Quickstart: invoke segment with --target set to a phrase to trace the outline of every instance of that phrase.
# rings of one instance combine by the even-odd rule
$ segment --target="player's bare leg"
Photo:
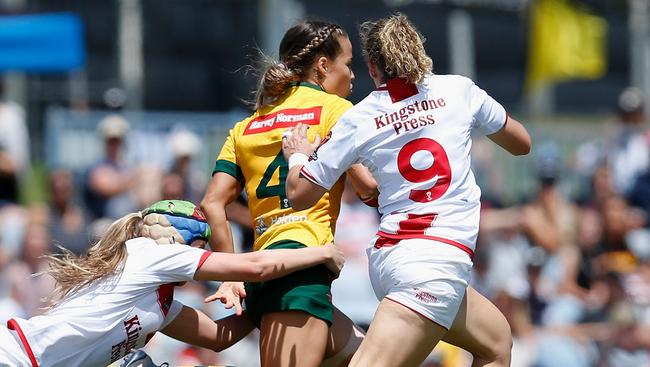
[[[326,351],[325,355],[325,359],[320,367],[343,367],[347,366],[356,351],[363,340],[364,334],[363,330],[353,323],[353,321],[335,307],[333,315],[333,323],[330,329]]]
[[[318,367],[324,358],[329,329],[326,322],[302,311],[284,311],[264,314],[262,318],[260,330],[260,357],[262,367]]]
[[[510,366],[512,339],[510,327],[504,315],[486,298],[471,287],[468,287],[465,297],[456,317],[448,333],[443,337],[444,341],[469,351],[474,357],[473,367],[486,366],[495,367]]]
[[[359,367],[408,367],[420,365],[427,357],[438,342],[447,331],[445,328],[404,306],[388,299],[384,298],[381,302],[364,340],[352,359],[350,366]]]

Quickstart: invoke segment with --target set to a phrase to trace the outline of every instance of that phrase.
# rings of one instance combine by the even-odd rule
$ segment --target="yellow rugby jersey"
[[[318,246],[333,240],[334,230],[340,207],[340,202],[343,189],[343,177],[312,207],[303,211],[294,211],[286,197],[285,182],[288,171],[288,166],[281,149],[281,137],[283,132],[299,123],[310,125],[307,133],[311,142],[317,133],[324,139],[341,115],[352,106],[350,102],[335,95],[326,93],[316,85],[302,82],[294,85],[275,104],[262,107],[251,116],[239,122],[232,128],[216,161],[213,173],[222,172],[230,174],[242,183],[248,196],[248,207],[252,215],[255,234],[254,250],[260,250],[275,242],[282,240],[290,240],[299,242],[309,246]]]

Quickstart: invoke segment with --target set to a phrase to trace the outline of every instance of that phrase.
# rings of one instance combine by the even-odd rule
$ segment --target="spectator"
[[[637,178],[649,169],[650,157],[650,143],[644,125],[646,121],[644,99],[642,92],[638,88],[630,87],[622,91],[618,98],[617,105],[617,117],[615,122],[608,132],[605,138],[584,144],[577,149],[577,166],[579,173],[588,178],[595,174],[597,167],[605,163],[611,172],[611,183],[618,194],[624,196],[628,195]]]
[[[575,243],[579,213],[578,208],[566,199],[557,188],[561,174],[560,154],[557,146],[551,143],[547,143],[540,146],[537,150],[537,176],[539,187],[539,191],[530,203],[524,206],[521,213],[523,231],[532,245],[543,249],[545,253],[545,260],[540,270],[538,284],[534,286],[536,295],[541,297],[546,302],[560,300],[555,297],[567,293],[567,283],[573,283],[574,279],[568,279],[569,260],[574,259],[578,251]]]
[[[2,81],[0,79],[0,205],[4,202],[10,202],[15,203],[18,201],[20,184],[24,179],[30,167],[29,160],[29,142],[24,110],[17,104],[4,101],[4,89]]]
[[[68,249],[78,255],[84,253],[87,248],[90,236],[88,231],[89,223],[89,217],[83,208],[74,202],[74,185],[72,173],[66,170],[55,170],[50,175],[49,180],[51,196],[51,202],[49,210],[50,230],[53,240],[58,244]]]
[[[118,115],[109,115],[99,123],[98,130],[104,140],[104,157],[89,170],[85,190],[85,197],[87,206],[95,219],[105,217],[117,218],[125,213],[135,210],[128,196],[128,192],[134,184],[134,175],[131,169],[124,160],[124,143],[125,137],[130,128],[128,122],[122,117]]]
[[[169,172],[162,177],[161,190],[161,197],[167,199],[176,199],[183,200],[186,196],[186,184],[181,175],[175,172]]]
[[[650,159],[650,149],[647,135],[644,125],[645,121],[644,96],[638,88],[627,88],[620,95],[618,101],[618,110],[620,122],[615,136],[610,143],[607,161],[612,172],[613,184],[619,194],[626,195],[638,176],[648,170]]]
[[[24,239],[22,251],[18,259],[10,264],[7,269],[8,280],[12,290],[13,296],[23,308],[26,312],[28,316],[34,316],[42,313],[46,304],[44,298],[51,293],[54,288],[54,283],[52,278],[48,276],[44,276],[32,277],[31,274],[42,272],[47,269],[47,261],[41,256],[47,253],[50,243],[50,235],[46,223],[42,223],[34,219],[33,209],[30,215],[30,222],[28,225]]]
[[[206,177],[193,166],[194,162],[193,160],[199,152],[201,148],[201,141],[197,135],[187,130],[179,130],[172,133],[170,137],[170,146],[173,156],[173,163],[170,172],[177,174],[183,179],[184,189],[183,198],[194,202],[201,199],[207,183]]]

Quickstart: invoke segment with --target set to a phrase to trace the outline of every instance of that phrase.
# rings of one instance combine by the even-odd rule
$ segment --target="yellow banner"
[[[588,12],[570,0],[535,0],[532,5],[531,12],[529,52],[526,81],[526,90],[528,91],[569,79],[596,79],[602,77],[606,71],[606,44],[607,24],[605,20]]]

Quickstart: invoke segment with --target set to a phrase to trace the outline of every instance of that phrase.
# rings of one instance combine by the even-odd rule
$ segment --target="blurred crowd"
[[[648,160],[650,156],[650,135],[647,130],[642,95],[637,89],[629,88],[620,95],[617,106],[617,119],[608,126],[607,133],[596,141],[587,142],[577,147],[573,162],[574,174],[579,175],[582,185],[580,197],[567,198],[560,189],[564,174],[563,159],[555,143],[538,143],[533,154],[538,190],[519,205],[505,207],[496,200],[484,202],[473,283],[476,288],[495,302],[509,320],[514,335],[513,366],[610,366],[614,367],[650,366],[650,216],[650,185]]]
[[[607,133],[597,140],[584,143],[574,150],[572,175],[577,175],[583,183],[578,197],[567,197],[560,188],[567,175],[566,158],[553,142],[536,142],[533,154],[537,187],[528,197],[513,205],[493,195],[485,195],[473,283],[475,288],[494,301],[509,320],[514,335],[513,366],[634,367],[650,365],[650,141],[642,95],[634,88],[624,90],[617,102],[616,120],[609,122]],[[136,128],[119,114],[109,115],[98,124],[97,133],[103,140],[103,158],[80,172],[53,168],[47,173],[48,201],[26,205],[19,194],[30,171],[29,142],[23,110],[18,105],[0,102],[0,323],[13,316],[30,317],[46,311],[42,298],[51,292],[53,284],[48,276],[31,276],[47,268],[41,254],[60,251],[60,245],[81,255],[113,219],[164,198],[200,201],[211,172],[198,171],[192,159],[202,147],[195,133],[185,130],[170,132],[167,142],[174,158],[169,167],[160,167],[148,162],[126,162],[126,136]],[[361,203],[349,187],[344,194],[335,240],[349,258],[333,289],[333,302],[361,326],[367,327],[378,304],[368,280],[365,248],[377,229],[379,213]],[[146,348],[155,361],[181,365],[231,364],[239,367],[258,366],[256,333],[220,355],[185,345],[159,335]],[[219,304],[203,304],[203,298],[216,289],[217,283],[193,283],[176,289],[176,298],[217,318],[230,314]],[[242,199],[228,208],[238,251],[252,250],[251,222]],[[443,343],[429,358],[427,366],[469,366],[470,356]]]

